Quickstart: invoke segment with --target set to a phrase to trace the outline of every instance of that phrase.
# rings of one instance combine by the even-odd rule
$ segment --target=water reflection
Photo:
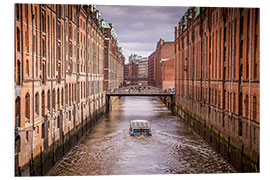
[[[235,172],[232,167],[206,144],[201,138],[196,135],[177,117],[172,115],[165,105],[156,97],[122,97],[118,104],[114,107],[112,111],[104,117],[90,133],[86,135],[84,139],[67,154],[53,169],[48,175],[117,175],[154,174],[195,173],[220,173]],[[144,119],[149,121],[152,129],[152,136],[145,136],[133,137],[129,136],[129,122],[135,119]]]

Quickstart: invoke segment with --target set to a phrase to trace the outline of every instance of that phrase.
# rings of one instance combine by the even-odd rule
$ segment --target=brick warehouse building
[[[168,90],[174,88],[175,88],[175,62],[174,55],[173,57],[168,59],[164,59],[160,61],[161,65],[162,77],[162,89],[164,89]]]
[[[140,61],[144,58],[142,56],[138,56],[138,55],[134,53],[129,56],[129,61],[126,65],[125,63],[125,75],[124,73],[125,77],[124,78],[126,82],[126,85],[138,85],[139,81],[139,73],[138,75],[139,69],[139,65]]]
[[[40,175],[44,175],[80,138],[89,129],[94,125],[99,117],[103,114],[105,101],[103,85],[104,75],[104,30],[100,25],[99,14],[94,5],[65,5],[23,4],[15,4],[15,17],[14,21],[15,27],[14,57],[15,71],[15,82],[14,86],[15,94],[15,176]]]
[[[174,82],[168,83],[168,76],[171,76],[170,79],[173,80],[175,79],[174,67],[168,64],[174,64],[174,41],[169,39],[159,38],[161,39],[157,42],[156,49],[148,58],[149,60],[148,75],[149,73],[149,85],[155,86],[162,89],[168,89],[166,86],[170,84],[174,86]],[[162,69],[162,65],[163,63],[163,67]],[[169,62],[164,62],[167,61]],[[164,75],[167,74],[169,75]]]
[[[175,29],[175,54],[176,60],[175,64],[176,80],[175,84],[176,95],[175,99],[176,107],[175,111],[181,116],[185,118],[190,125],[202,136],[224,157],[239,170],[242,172],[259,172],[259,158],[260,106],[260,75],[259,71],[260,59],[259,41],[260,33],[260,10],[253,8],[189,8],[185,14],[180,20],[178,25]]]
[[[154,70],[156,65],[154,64],[156,63],[155,58],[156,60],[155,56],[155,52],[156,51],[152,52],[152,54],[148,56],[148,84],[152,86],[156,85],[155,84],[155,74],[156,72]]]
[[[112,24],[107,22],[106,20],[101,20],[101,26],[104,30],[105,39],[104,46],[105,50],[104,51],[104,90],[112,90],[118,88],[123,85],[124,70],[123,68],[125,59],[123,55],[122,54],[122,49],[118,46],[119,42],[118,44],[117,36]]]
[[[140,85],[144,85],[142,86],[148,85],[148,58],[146,57],[144,57],[139,61],[138,66],[138,84]]]

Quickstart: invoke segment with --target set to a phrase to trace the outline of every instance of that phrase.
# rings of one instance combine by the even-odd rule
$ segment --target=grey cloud
[[[140,52],[145,54],[147,52],[151,53],[152,49],[154,50],[156,45],[160,38],[169,38],[174,39],[174,27],[177,26],[179,20],[187,9],[187,7],[167,6],[112,6],[98,5],[96,9],[99,9],[101,13],[101,18],[105,19],[113,24],[117,34],[119,42],[123,44],[123,51],[125,55],[125,48],[127,52]],[[146,43],[143,45],[141,44],[138,46],[138,43]],[[132,44],[137,46],[131,46]],[[140,55],[139,53],[136,54]]]

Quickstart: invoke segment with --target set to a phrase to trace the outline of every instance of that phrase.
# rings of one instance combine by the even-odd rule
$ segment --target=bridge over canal
[[[125,86],[121,88],[112,90],[113,91],[107,91],[106,94],[106,112],[108,113],[110,109],[110,97],[113,96],[120,96],[118,97],[125,96],[157,96],[170,97],[171,99],[171,107],[175,106],[174,105],[174,97],[175,93],[174,91],[161,89],[153,86],[147,86],[135,85],[131,85],[129,86]],[[171,108],[172,110],[174,109],[172,108]]]

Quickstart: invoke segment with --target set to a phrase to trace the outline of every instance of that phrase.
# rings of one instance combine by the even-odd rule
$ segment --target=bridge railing
[[[154,87],[148,86],[126,86],[128,87],[124,87],[117,89],[111,90],[107,90],[106,94],[109,95],[124,94],[122,95],[135,94],[143,94],[141,95],[148,94],[164,94],[173,95],[176,93],[172,90],[165,90]]]

